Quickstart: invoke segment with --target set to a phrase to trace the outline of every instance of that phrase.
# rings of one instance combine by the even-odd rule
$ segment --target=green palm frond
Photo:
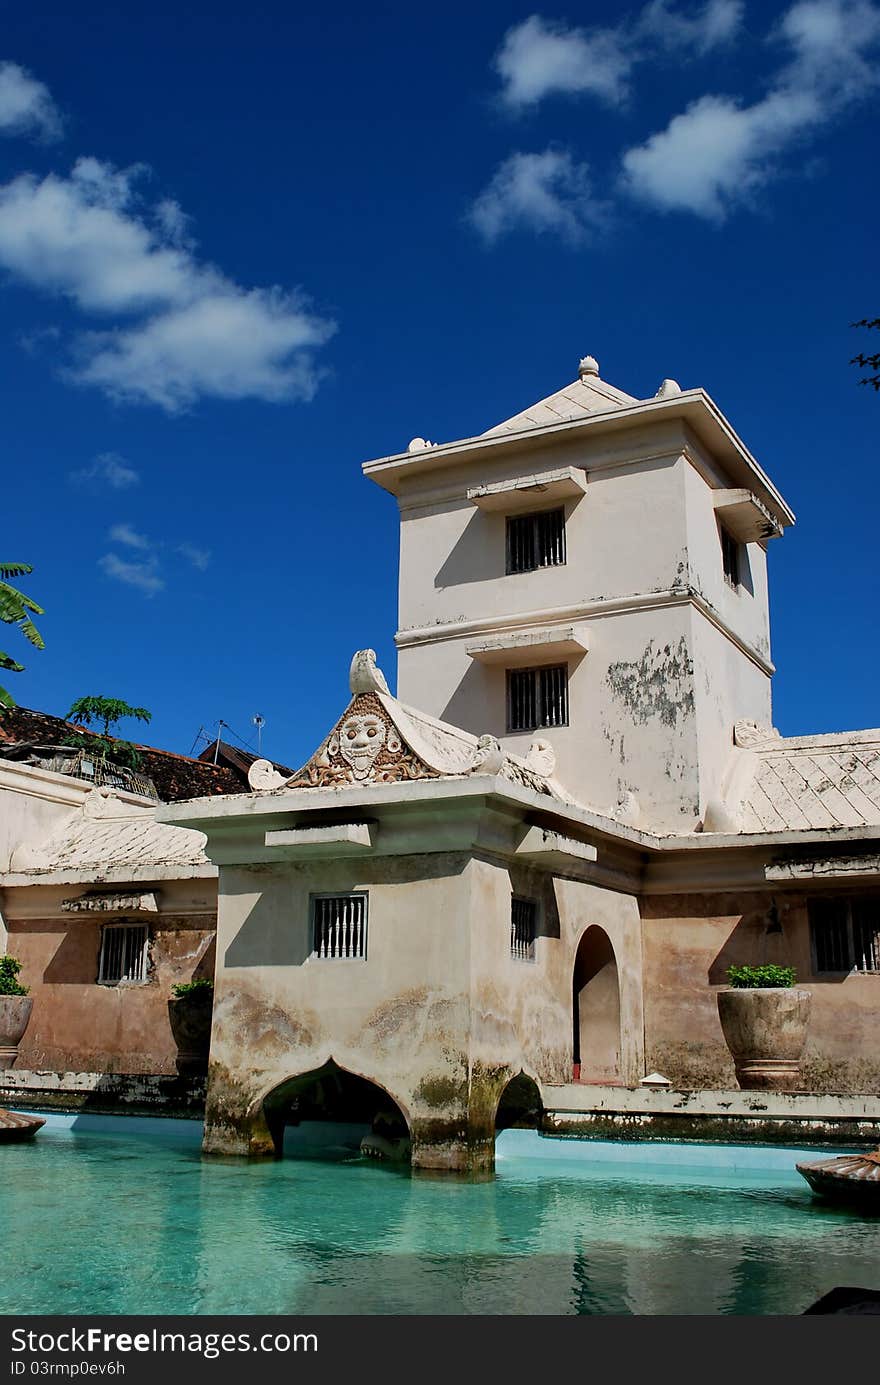
[[[25,638],[33,647],[41,650],[45,648],[44,641],[30,615],[41,615],[45,613],[43,608],[30,597],[13,586],[6,579],[29,574],[32,570],[31,564],[14,562],[0,562],[0,597],[0,621],[18,627]],[[0,652],[0,668],[10,671],[23,671],[24,666],[7,654]],[[8,691],[0,687],[0,707],[11,707],[16,704]]]

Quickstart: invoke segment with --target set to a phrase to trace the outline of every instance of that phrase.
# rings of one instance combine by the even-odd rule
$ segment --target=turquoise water
[[[4,1264],[0,1282],[0,1313],[39,1313],[774,1314],[798,1313],[836,1284],[880,1288],[880,1221],[816,1202],[792,1165],[799,1152],[542,1140],[531,1132],[509,1131],[499,1138],[498,1176],[488,1183],[419,1176],[364,1160],[340,1144],[330,1152],[273,1163],[203,1160],[199,1153],[200,1126],[182,1122],[119,1122],[55,1117],[30,1144],[0,1146],[0,1217]]]

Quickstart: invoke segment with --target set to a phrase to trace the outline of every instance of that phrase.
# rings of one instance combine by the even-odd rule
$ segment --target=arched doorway
[[[264,1099],[263,1110],[277,1153],[290,1157],[305,1156],[349,1157],[357,1153],[396,1162],[406,1162],[409,1158],[409,1130],[406,1116],[398,1103],[378,1084],[344,1069],[331,1059],[322,1067],[289,1079],[272,1090]]]
[[[501,1094],[496,1111],[495,1125],[496,1133],[512,1127],[525,1128],[540,1128],[543,1106],[539,1088],[534,1080],[521,1071],[509,1081]]]
[[[573,973],[573,1056],[575,1077],[581,1081],[613,1084],[621,1081],[620,1001],[617,963],[610,939],[602,927],[594,925],[588,928],[580,940],[575,957]]]

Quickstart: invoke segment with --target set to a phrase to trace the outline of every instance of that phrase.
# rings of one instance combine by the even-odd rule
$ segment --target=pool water
[[[500,1137],[497,1177],[483,1182],[424,1176],[364,1160],[340,1142],[333,1148],[274,1163],[204,1160],[200,1154],[197,1123],[53,1117],[30,1144],[0,1146],[0,1223],[5,1264],[0,1275],[0,1313],[383,1314],[797,1314],[836,1284],[880,1288],[880,1219],[817,1203],[793,1166],[796,1157],[821,1158],[823,1152],[616,1144],[541,1139],[531,1131],[507,1131]]]

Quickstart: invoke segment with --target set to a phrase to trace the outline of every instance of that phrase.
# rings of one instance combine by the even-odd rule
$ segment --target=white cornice
[[[724,635],[766,675],[773,676],[776,667],[755,648],[747,643],[694,588],[670,589],[657,592],[639,593],[617,598],[590,601],[562,607],[555,607],[404,629],[395,634],[395,646],[401,650],[495,632],[527,630],[542,626],[556,626],[587,619],[600,619],[626,613],[688,605],[696,609]]]
[[[483,435],[455,441],[413,453],[400,453],[362,463],[363,473],[385,489],[397,494],[401,480],[490,455],[527,451],[546,441],[626,431],[650,422],[678,418],[687,423],[710,453],[722,461],[736,480],[740,476],[759,496],[782,527],[794,524],[795,517],[781,495],[709,395],[701,388],[665,398],[648,400],[603,411],[572,420],[510,433]]]

